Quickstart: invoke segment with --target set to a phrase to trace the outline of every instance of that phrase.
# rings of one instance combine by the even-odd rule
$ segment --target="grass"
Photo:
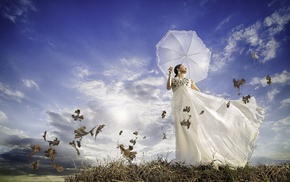
[[[159,182],[179,181],[177,182],[188,181],[204,182],[213,181],[225,181],[229,182],[238,181],[257,181],[266,182],[270,181],[285,182],[290,181],[290,164],[277,164],[253,166],[247,165],[243,168],[231,169],[227,166],[221,167],[217,170],[210,165],[206,166],[200,166],[196,167],[190,166],[185,166],[181,164],[172,165],[166,160],[161,158],[153,161],[139,164],[140,165],[131,164],[124,160],[120,160],[112,161],[106,164],[101,164],[91,167],[80,169],[75,173],[65,177],[65,182],[79,182],[83,181],[87,182],[100,181],[114,181],[119,182],[124,181],[128,182],[143,181],[154,182],[161,181]]]

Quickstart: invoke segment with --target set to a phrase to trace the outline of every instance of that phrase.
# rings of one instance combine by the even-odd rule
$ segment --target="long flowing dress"
[[[250,97],[250,102],[245,104],[242,100],[233,100],[229,101],[219,97],[213,96],[203,93],[191,89],[191,82],[189,78],[185,78],[173,77],[172,82],[173,97],[172,102],[172,112],[174,119],[174,123],[176,135],[176,157],[175,162],[180,162],[185,164],[194,166],[205,165],[212,163],[216,166],[220,166],[227,165],[233,167],[244,167],[247,163],[253,152],[254,145],[259,132],[259,127],[264,115],[263,109],[259,108],[257,105],[254,97]]]

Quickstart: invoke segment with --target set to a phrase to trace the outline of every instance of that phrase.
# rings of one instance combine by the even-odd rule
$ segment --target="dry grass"
[[[204,182],[213,181],[260,181],[264,182],[271,181],[283,182],[290,181],[290,175],[289,164],[262,165],[254,166],[247,165],[246,167],[233,170],[228,167],[223,167],[218,170],[214,169],[211,165],[207,166],[201,166],[197,167],[185,166],[181,164],[171,165],[168,161],[161,159],[157,159],[157,160],[137,165],[135,164],[131,164],[123,160],[113,161],[107,164],[101,164],[94,167],[82,169],[72,175],[66,176],[65,179],[66,182],[74,182],[113,181],[122,181],[126,182],[147,181],[154,182],[158,181],[162,182],[175,181],[181,182],[182,181],[195,181],[199,182],[204,181]]]

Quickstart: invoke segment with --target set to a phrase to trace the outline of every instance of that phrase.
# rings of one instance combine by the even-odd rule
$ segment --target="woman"
[[[252,97],[250,102],[246,104],[239,100],[231,100],[230,102],[218,97],[208,95],[200,92],[198,88],[193,81],[185,77],[187,70],[181,63],[174,68],[175,75],[172,79],[171,75],[173,68],[169,67],[169,75],[167,83],[167,89],[173,91],[172,106],[176,136],[176,158],[173,162],[179,162],[195,166],[213,163],[215,167],[223,165],[228,165],[232,167],[244,167],[247,163],[252,154],[255,142],[259,131],[258,129],[263,118],[263,110],[257,106],[254,98]]]

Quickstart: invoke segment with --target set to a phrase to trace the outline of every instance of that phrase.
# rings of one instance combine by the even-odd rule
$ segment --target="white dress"
[[[194,166],[205,165],[212,163],[216,166],[228,165],[232,167],[244,167],[247,163],[252,154],[256,139],[259,132],[259,127],[264,115],[263,110],[256,105],[255,98],[251,97],[250,102],[246,104],[241,100],[231,100],[228,108],[227,106],[228,100],[203,93],[191,89],[191,80],[186,78],[173,77],[172,82],[173,97],[172,104],[172,113],[174,117],[174,121],[176,136],[176,158],[173,162],[180,162],[185,164]]]

